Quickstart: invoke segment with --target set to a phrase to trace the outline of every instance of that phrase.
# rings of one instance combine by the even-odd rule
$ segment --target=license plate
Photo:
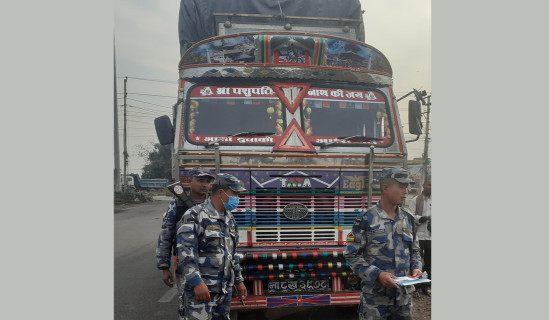
[[[286,280],[270,280],[268,283],[267,293],[279,293],[296,292],[327,291],[330,289],[329,284],[329,279],[290,279]]]

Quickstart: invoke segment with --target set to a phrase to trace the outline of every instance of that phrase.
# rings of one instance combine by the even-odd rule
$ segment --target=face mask
[[[239,197],[237,196],[230,196],[223,190],[222,190],[228,197],[229,199],[227,203],[223,202],[223,204],[227,211],[228,210],[233,210],[237,208],[239,203]]]

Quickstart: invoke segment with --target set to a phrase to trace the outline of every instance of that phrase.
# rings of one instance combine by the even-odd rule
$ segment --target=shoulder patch
[[[219,225],[207,225],[206,228],[206,230],[219,230],[221,229]]]
[[[355,236],[353,232],[351,231],[347,236],[347,242],[354,242],[355,240]]]

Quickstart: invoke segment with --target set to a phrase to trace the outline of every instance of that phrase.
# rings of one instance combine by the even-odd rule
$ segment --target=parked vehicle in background
[[[120,184],[123,190],[125,189],[131,189],[136,190],[136,186],[135,183],[134,178],[131,174],[127,174],[129,175],[126,175],[126,188],[124,186],[124,177],[122,174],[120,177]]]
[[[136,190],[152,191],[154,190],[159,191],[164,189],[168,184],[168,179],[142,179],[139,174],[127,174],[126,184],[128,188]],[[124,186],[124,178],[122,175],[121,180],[121,185]]]

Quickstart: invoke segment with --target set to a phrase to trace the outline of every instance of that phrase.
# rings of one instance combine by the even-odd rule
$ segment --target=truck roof
[[[215,13],[244,14],[248,14],[263,15],[278,18],[283,25],[285,17],[293,16],[292,22],[296,21],[295,17],[311,17],[345,19],[353,19],[360,20],[362,16],[361,5],[359,0],[239,0],[224,1],[213,0],[181,0],[179,16],[179,36],[181,55],[191,45],[199,41],[218,35],[216,30]],[[364,41],[363,26],[359,31],[358,40]]]

